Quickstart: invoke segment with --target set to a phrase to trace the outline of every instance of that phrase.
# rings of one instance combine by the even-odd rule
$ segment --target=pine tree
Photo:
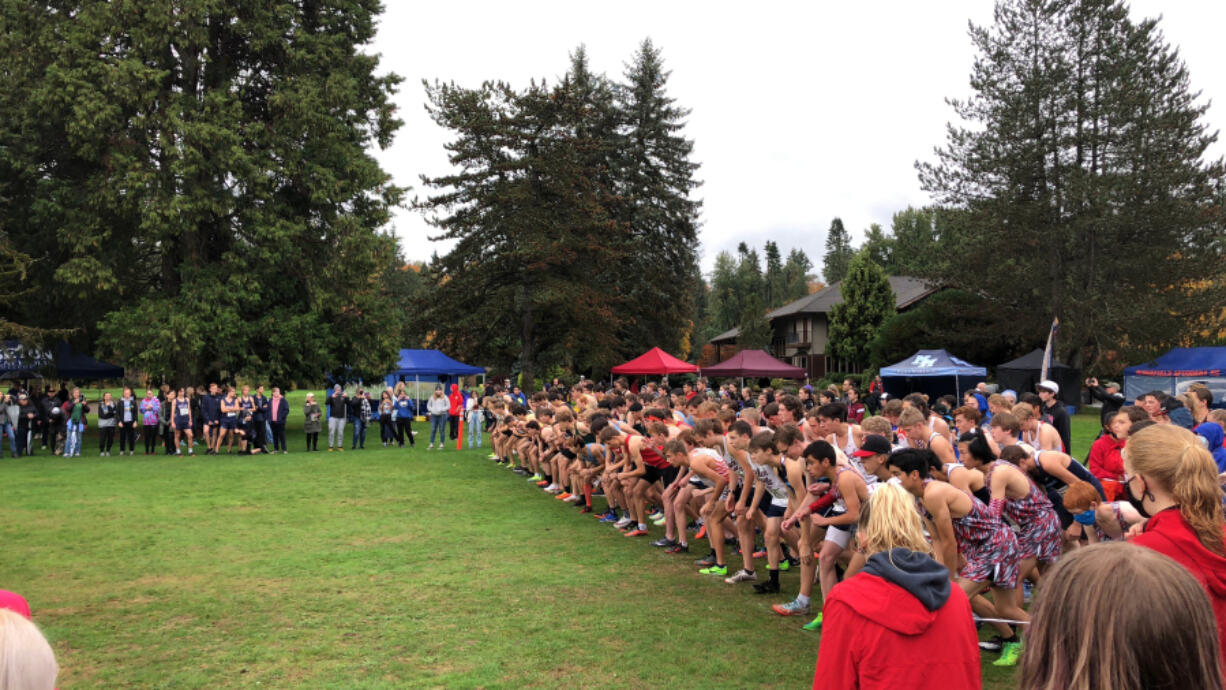
[[[362,51],[374,35],[378,4],[357,0],[318,0],[304,4],[183,1],[172,3],[6,3],[0,46],[0,179],[6,183],[0,213],[13,245],[39,263],[29,280],[35,291],[19,305],[18,319],[37,327],[80,326],[85,344],[150,375],[193,384],[223,374],[311,380],[342,368],[358,375],[383,375],[393,363],[400,344],[396,305],[376,278],[400,262],[395,239],[382,230],[401,195],[369,151],[374,146],[387,147],[399,125],[391,97],[400,78],[378,74],[378,58]]]
[[[842,302],[832,306],[829,317],[829,330],[830,352],[839,358],[863,365],[868,363],[873,343],[881,327],[895,312],[895,296],[883,271],[872,260],[867,252],[861,251],[855,255],[840,286]]]
[[[950,125],[947,144],[936,151],[937,162],[918,165],[921,183],[944,209],[939,232],[948,260],[937,276],[946,284],[983,295],[1000,326],[1027,335],[1031,343],[1041,343],[1053,315],[1061,318],[1061,354],[1072,364],[1101,361],[1105,355],[1194,342],[1205,305],[1226,302],[1226,230],[1221,191],[1226,185],[1223,161],[1204,159],[1216,136],[1204,122],[1205,109],[1176,50],[1164,42],[1156,20],[1131,21],[1125,3],[1109,0],[1060,3],[1035,0],[1001,0],[991,27],[972,27],[971,38],[978,52],[970,77],[974,94],[966,101],[950,101],[963,124]]]
[[[880,224],[873,223],[866,232],[865,241],[860,251],[867,253],[871,261],[879,266],[888,275],[900,275],[893,262],[895,247],[895,239],[892,234],[884,230]]]
[[[764,279],[766,303],[770,308],[775,308],[785,303],[785,279],[783,269],[783,261],[777,244],[772,240],[767,240],[764,249],[766,268]]]
[[[740,316],[740,328],[736,344],[742,349],[765,349],[772,342],[773,334],[769,321],[766,316],[767,312],[763,304],[759,293],[750,293],[745,297],[743,310]]]
[[[823,262],[823,275],[827,284],[833,284],[843,279],[854,254],[849,235],[845,229],[841,218],[834,218],[828,231],[825,246],[826,251]]]
[[[785,289],[782,302],[786,304],[809,294],[809,282],[813,277],[809,272],[813,267],[812,263],[805,253],[800,248],[795,248],[790,251],[783,268]]]
[[[716,335],[737,326],[743,310],[741,300],[745,295],[738,289],[737,278],[737,262],[728,251],[721,251],[716,255],[711,282],[711,288],[708,300],[708,313]]]

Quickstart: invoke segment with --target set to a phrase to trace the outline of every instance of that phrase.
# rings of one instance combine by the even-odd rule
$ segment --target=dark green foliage
[[[773,334],[769,321],[766,316],[766,310],[758,293],[748,293],[744,299],[742,312],[739,320],[740,330],[737,340],[738,346],[742,349],[764,349],[770,344]]]
[[[813,267],[812,263],[805,253],[800,248],[795,248],[790,251],[786,262],[783,267],[784,283],[784,291],[779,307],[809,294],[809,281],[814,277],[809,274]]]
[[[190,2],[33,3],[3,0],[0,36],[0,178],[6,182],[0,213],[13,243],[40,263],[30,278],[37,294],[19,314],[33,326],[79,326],[100,352],[148,374],[193,382],[225,373],[280,380],[317,379],[327,370],[344,367],[359,375],[380,375],[394,362],[399,333],[394,304],[377,278],[398,261],[395,239],[378,231],[401,195],[367,150],[388,144],[399,125],[390,98],[400,78],[376,75],[378,59],[359,51],[375,34],[376,0],[322,0],[297,4]]]
[[[954,289],[938,292],[907,312],[895,314],[881,326],[871,346],[870,360],[874,367],[886,366],[902,360],[920,349],[944,349],[975,364],[990,366],[1007,361],[1034,348],[1034,343],[1010,329],[1001,327],[989,301],[973,293]]]
[[[831,308],[829,318],[829,330],[830,354],[844,360],[863,364],[868,362],[871,347],[883,323],[895,314],[896,299],[885,274],[866,252],[861,251],[855,255],[840,286],[842,301]]]
[[[942,249],[949,260],[935,275],[946,284],[978,292],[987,300],[982,313],[1031,344],[1041,343],[1054,314],[1061,318],[1059,349],[1063,360],[1091,368],[1112,352],[1125,353],[1196,341],[1207,306],[1226,302],[1226,232],[1222,205],[1226,174],[1221,160],[1205,161],[1206,150],[1218,137],[1204,122],[1206,106],[1191,87],[1187,69],[1152,20],[1132,21],[1123,2],[1100,0],[1073,3],[1038,0],[1004,0],[997,5],[993,27],[971,27],[971,37],[979,53],[971,72],[972,97],[951,102],[963,124],[950,125],[946,146],[937,150],[937,162],[918,165],[921,183],[950,214],[942,222]]]
[[[675,352],[695,334],[693,314],[698,273],[695,250],[697,203],[689,199],[695,166],[687,160],[692,145],[678,134],[685,114],[664,95],[665,77],[657,51],[645,42],[628,73],[629,85],[622,87],[590,72],[582,47],[572,55],[570,70],[555,86],[537,82],[520,91],[504,83],[487,83],[474,90],[450,84],[427,84],[430,114],[456,137],[448,146],[456,172],[424,181],[439,193],[417,203],[445,238],[458,241],[452,251],[430,263],[427,277],[435,287],[420,309],[422,327],[432,332],[432,342],[459,356],[507,370],[518,366],[529,385],[541,365],[559,365],[576,371],[603,370],[655,344]]]
[[[842,280],[855,253],[851,243],[850,237],[840,218],[834,218],[828,231],[825,244],[825,253],[823,261],[823,276],[826,283],[832,284]]]

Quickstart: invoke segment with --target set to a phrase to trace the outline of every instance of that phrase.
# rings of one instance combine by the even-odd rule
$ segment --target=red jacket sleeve
[[[830,602],[825,606],[822,633],[812,690],[842,690],[859,687],[857,665],[859,660],[853,647],[850,643],[859,633],[856,625],[858,616],[846,605],[836,600]]]

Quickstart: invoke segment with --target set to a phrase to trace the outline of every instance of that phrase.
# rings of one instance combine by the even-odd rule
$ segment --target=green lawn
[[[692,687],[799,686],[810,684],[820,636],[799,630],[800,620],[778,618],[768,606],[779,601],[696,574],[690,560],[667,556],[547,497],[519,477],[484,460],[484,452],[383,449],[306,454],[300,432],[291,434],[291,454],[262,457],[98,457],[91,433],[81,458],[38,457],[0,460],[0,483],[5,489],[0,586],[26,595],[63,668],[59,687],[477,687],[591,685]],[[985,663],[986,687],[1012,687],[1015,679]],[[796,573],[784,573],[785,594],[797,591]]]

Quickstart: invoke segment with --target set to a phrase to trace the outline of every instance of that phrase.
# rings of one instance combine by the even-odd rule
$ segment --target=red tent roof
[[[612,368],[612,373],[616,375],[657,375],[687,373],[694,373],[698,371],[698,367],[680,360],[657,347],[654,347],[642,355],[623,364]]]
[[[803,368],[794,366],[781,361],[762,350],[742,350],[725,361],[702,370],[703,376],[718,377],[762,377],[804,379],[808,374]]]

